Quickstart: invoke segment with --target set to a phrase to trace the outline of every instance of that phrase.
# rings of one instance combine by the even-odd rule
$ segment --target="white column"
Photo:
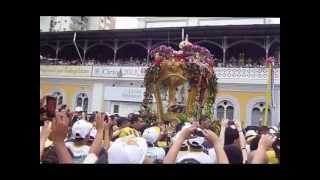
[[[92,98],[91,98],[92,100],[91,111],[100,111],[100,112],[104,111],[103,107],[104,97],[104,84],[102,83],[94,83],[93,86],[92,94]]]

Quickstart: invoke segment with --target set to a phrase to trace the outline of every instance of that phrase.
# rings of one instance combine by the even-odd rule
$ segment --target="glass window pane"
[[[234,108],[232,106],[228,106],[226,110],[226,115],[227,117],[226,118],[230,120],[233,120],[234,112]]]
[[[257,108],[253,108],[252,113],[252,117],[251,117],[252,119],[251,120],[252,124],[250,125],[256,126],[260,126],[261,121],[260,123],[259,120],[260,122],[260,118],[262,118],[262,112]]]
[[[113,113],[119,113],[119,105],[114,105]]]
[[[60,96],[58,99],[58,105],[61,105],[63,102],[63,96]]]
[[[88,106],[88,98],[85,98],[84,101],[83,105],[83,109],[86,113],[87,112]]]
[[[224,107],[222,106],[218,106],[217,109],[217,119],[221,120],[222,118],[223,120],[224,112]]]
[[[80,97],[77,98],[76,106],[82,106],[82,98]]]

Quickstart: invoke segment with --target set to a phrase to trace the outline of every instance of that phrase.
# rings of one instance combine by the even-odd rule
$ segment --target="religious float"
[[[180,50],[177,51],[170,47],[162,45],[152,50],[150,54],[152,59],[152,64],[146,69],[146,73],[144,79],[144,84],[146,89],[140,112],[143,116],[147,116],[149,114],[154,114],[159,122],[179,122],[182,118],[186,121],[190,121],[194,119],[198,119],[201,115],[206,115],[212,118],[213,114],[213,106],[217,91],[217,79],[213,69],[214,62],[214,58],[208,49],[197,45],[195,45],[188,41],[188,34],[186,37],[179,45]]]

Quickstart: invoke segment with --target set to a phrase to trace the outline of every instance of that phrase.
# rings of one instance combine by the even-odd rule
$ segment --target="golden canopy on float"
[[[151,55],[153,55],[154,59],[153,64],[147,69],[144,83],[146,88],[145,97],[142,106],[144,111],[147,107],[147,104],[150,103],[151,96],[155,96],[156,109],[156,113],[160,121],[176,121],[178,116],[183,114],[192,117],[195,113],[198,115],[204,113],[203,109],[212,113],[212,105],[213,105],[216,93],[216,78],[213,69],[213,61],[212,56],[208,50],[200,46],[194,45],[188,41],[188,37],[187,39],[179,44],[181,51],[174,51],[171,47],[161,46],[152,51]],[[189,87],[188,92],[184,94],[186,101],[184,104],[177,103],[177,99],[176,96],[178,87],[187,83]],[[164,110],[163,98],[161,94],[161,89],[164,89],[165,85],[168,90],[167,111]]]

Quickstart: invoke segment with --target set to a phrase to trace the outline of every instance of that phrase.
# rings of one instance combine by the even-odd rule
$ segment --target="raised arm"
[[[246,146],[246,142],[242,129],[241,123],[238,119],[236,122],[235,120],[235,124],[238,131],[239,135],[240,144],[243,158],[243,164],[245,164],[247,160],[247,153]]]
[[[224,145],[225,139],[225,130],[227,126],[228,122],[228,120],[227,119],[223,119],[221,122],[221,126],[220,135],[219,136],[222,144]]]
[[[40,160],[42,160],[43,153],[45,145],[45,143],[47,140],[51,132],[51,122],[49,121],[45,121],[41,131],[40,134]]]
[[[58,157],[59,163],[63,164],[66,163],[73,163],[72,158],[65,145],[64,139],[67,137],[69,121],[69,119],[66,115],[65,113],[57,112],[56,111],[56,116],[57,117],[53,118],[52,126],[52,130],[51,134],[53,142],[54,146],[55,144],[56,152]]]
[[[219,137],[213,132],[210,130],[206,129],[202,131],[204,135],[208,140],[214,147],[217,157],[217,162],[220,164],[229,164],[229,161],[225,152],[223,148],[224,146],[224,142],[222,137]]]
[[[275,141],[276,137],[272,136],[273,135],[265,134],[267,135],[262,135],[259,142],[258,147],[254,155],[253,159],[251,163],[254,164],[263,164],[266,156],[266,151],[270,148],[271,148],[274,141]]]
[[[96,136],[94,140],[90,149],[89,153],[94,153],[97,157],[99,153],[100,152],[103,138],[103,132],[106,126],[106,124],[104,120],[104,115],[100,114],[102,113],[97,113],[95,117],[96,117],[95,119],[97,132]]]
[[[182,144],[183,144],[184,140],[189,138],[191,134],[197,127],[193,126],[190,127],[182,129],[180,134],[170,148],[169,151],[165,157],[163,161],[163,164],[172,164],[176,162],[176,160],[177,156]]]

